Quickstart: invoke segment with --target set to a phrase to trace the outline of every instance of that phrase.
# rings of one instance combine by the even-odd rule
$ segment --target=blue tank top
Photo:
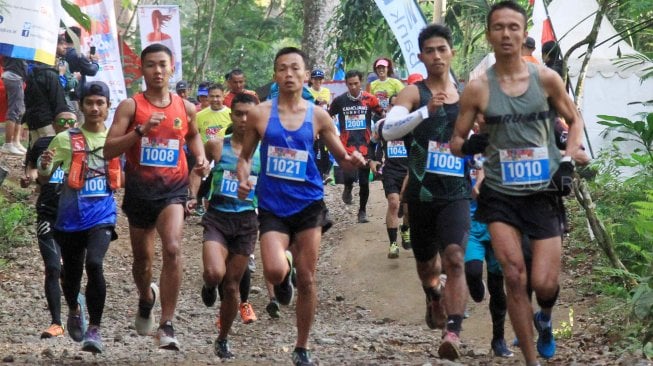
[[[301,211],[313,202],[323,198],[323,183],[316,162],[316,157],[313,148],[314,139],[313,128],[313,104],[306,102],[307,110],[303,123],[297,130],[291,131],[285,129],[281,123],[278,111],[278,98],[274,98],[267,128],[261,142],[261,171],[256,189],[260,208],[271,212],[280,217],[288,217]]]
[[[257,198],[253,191],[246,200],[241,200],[237,198],[237,194],[238,180],[236,174],[236,170],[238,158],[234,153],[231,142],[231,135],[224,138],[222,153],[220,161],[216,163],[212,170],[212,177],[210,197],[210,207],[221,212],[241,212],[254,210],[257,206]],[[259,149],[257,148],[252,159],[252,166],[250,176],[250,180],[258,177],[260,170],[260,156]]]

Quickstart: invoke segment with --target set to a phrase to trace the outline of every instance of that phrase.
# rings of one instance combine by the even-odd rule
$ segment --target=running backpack
[[[82,132],[79,128],[72,128],[68,130],[70,137],[72,156],[71,163],[68,175],[67,183],[69,187],[75,190],[79,190],[83,188],[85,183],[86,178],[89,171],[88,164],[88,156],[92,153],[88,148],[85,138]],[[111,190],[114,191],[121,187],[121,162],[119,157],[115,157],[105,162],[105,175]]]

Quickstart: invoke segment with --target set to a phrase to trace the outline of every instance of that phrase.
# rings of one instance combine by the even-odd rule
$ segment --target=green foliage
[[[645,168],[653,167],[653,113],[647,113],[645,112],[640,114],[642,118],[641,120],[633,121],[627,118],[614,116],[602,115],[597,116],[601,119],[597,123],[608,127],[601,134],[605,137],[609,132],[614,132],[619,135],[611,140],[616,143],[623,142],[630,142],[636,145],[634,152],[618,161],[620,165],[633,167],[638,166]]]
[[[84,28],[89,31],[91,27],[91,21],[88,15],[82,12],[78,5],[75,4],[68,0],[61,0],[61,5],[64,10],[78,23]]]
[[[31,241],[32,236],[29,232],[28,228],[32,226],[34,221],[34,214],[32,209],[22,203],[9,203],[6,198],[0,195],[0,256],[12,247],[19,245],[24,245]]]

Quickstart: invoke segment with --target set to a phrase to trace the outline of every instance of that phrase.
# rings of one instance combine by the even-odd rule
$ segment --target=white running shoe
[[[154,297],[154,303],[153,303],[149,318],[144,318],[140,316],[140,313],[137,309],[135,320],[135,327],[138,334],[142,336],[148,335],[152,331],[155,329],[156,325],[155,317],[153,313],[154,309],[159,301],[159,288],[155,283],[151,283],[150,287],[153,293]]]

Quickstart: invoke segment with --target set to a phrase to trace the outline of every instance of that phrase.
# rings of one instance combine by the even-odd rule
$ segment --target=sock
[[[457,335],[459,335],[462,327],[463,315],[448,315],[448,318],[446,328],[447,331],[455,333]]]
[[[138,307],[138,309],[140,317],[147,319],[149,318],[154,304],[152,303],[148,303],[147,301],[143,300],[139,300]]]
[[[435,300],[440,300],[441,296],[441,293],[439,288],[433,287],[427,287],[423,286],[423,289],[428,299],[432,301]]]
[[[405,224],[403,224],[400,226],[400,230],[403,232],[404,232],[408,230],[409,230],[409,226]]]
[[[387,228],[388,238],[389,236],[390,243],[396,242],[397,240],[397,228]]]

